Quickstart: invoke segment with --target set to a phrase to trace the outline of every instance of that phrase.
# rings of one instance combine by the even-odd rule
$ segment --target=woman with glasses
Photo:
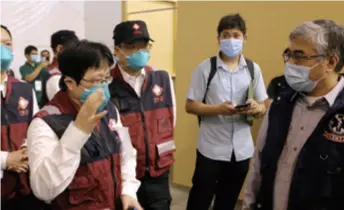
[[[110,95],[106,78],[106,72],[113,63],[113,56],[105,45],[84,40],[65,48],[58,57],[59,69],[62,74],[60,85],[61,89],[54,97],[35,117],[28,130],[28,152],[31,170],[30,179],[33,191],[38,198],[51,204],[52,209],[75,210],[114,210],[134,208],[138,210],[142,210],[136,199],[136,193],[140,183],[135,176],[136,160],[135,151],[132,147],[127,128],[122,127],[121,120],[117,110],[110,101]]]

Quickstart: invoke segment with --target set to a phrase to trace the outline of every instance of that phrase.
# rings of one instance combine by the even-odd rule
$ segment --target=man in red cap
[[[150,45],[149,41],[153,41],[149,35],[146,24],[142,21],[126,21],[119,24],[115,27],[113,37],[115,45],[114,53],[118,64],[110,71],[114,81],[109,86],[112,100],[119,110],[123,126],[129,127],[129,131],[132,143],[137,151],[137,177],[142,183],[137,193],[139,202],[145,210],[170,210],[171,197],[169,187],[169,170],[174,161],[173,154],[175,151],[175,144],[173,138],[173,133],[175,122],[175,96],[172,79],[167,72],[162,70],[154,70],[147,65],[150,55]]]

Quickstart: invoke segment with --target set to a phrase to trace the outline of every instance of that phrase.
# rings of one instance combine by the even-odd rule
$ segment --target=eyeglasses
[[[309,60],[317,58],[325,57],[326,56],[322,54],[314,55],[308,55],[310,56],[303,55],[303,52],[301,51],[296,51],[294,52],[288,51],[284,53],[283,52],[282,56],[285,63],[287,62],[291,59],[296,62],[304,60]]]
[[[82,80],[88,83],[91,83],[93,85],[97,85],[107,83],[109,82],[109,80],[105,78],[101,79],[94,79],[90,80],[82,78]]]

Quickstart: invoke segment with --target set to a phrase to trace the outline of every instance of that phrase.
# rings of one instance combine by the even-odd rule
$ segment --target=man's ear
[[[114,56],[118,56],[118,54],[120,50],[118,46],[115,46],[114,49]]]
[[[327,69],[331,69],[335,70],[335,68],[337,65],[339,61],[339,57],[336,55],[334,56],[329,57],[327,67],[329,68]]]
[[[63,49],[63,45],[57,45],[56,50],[57,53],[61,53],[61,52]]]
[[[246,43],[247,39],[247,34],[245,34],[244,37],[244,43]]]
[[[65,79],[64,77],[64,82],[68,90],[72,91],[76,86],[76,82],[71,78],[70,77],[66,77]]]

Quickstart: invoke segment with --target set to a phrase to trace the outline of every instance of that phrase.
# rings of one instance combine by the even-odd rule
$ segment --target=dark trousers
[[[196,166],[192,180],[193,185],[190,191],[187,206],[187,210],[208,210],[215,194],[214,210],[230,210],[234,209],[240,192],[248,171],[249,165],[249,159],[242,161],[235,161],[234,151],[230,162],[224,161],[218,161],[210,159],[204,156],[198,151],[197,152]]]
[[[19,195],[11,199],[9,199],[1,198],[1,210],[44,210],[49,209],[48,206],[41,201],[40,201],[32,194],[25,196]]]
[[[166,172],[160,176],[156,177],[152,177],[148,174],[147,173],[144,177],[140,179],[141,183],[141,185],[137,193],[139,203],[140,203],[144,210],[170,210],[170,205],[172,200],[170,192],[169,183],[169,171]]]

